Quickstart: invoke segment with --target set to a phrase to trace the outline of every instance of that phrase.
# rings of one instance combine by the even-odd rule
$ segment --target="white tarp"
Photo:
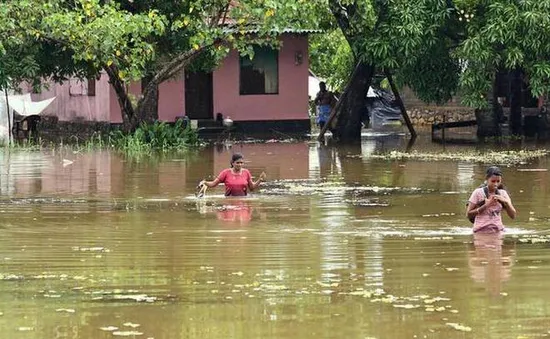
[[[12,95],[8,96],[9,104],[11,109],[15,110],[15,116],[22,116],[24,117],[32,115],[39,115],[55,98],[55,97],[41,101],[33,102],[30,93],[21,95]]]
[[[46,107],[48,107],[55,98],[55,97],[41,101],[33,102],[30,93],[19,95],[8,95],[6,104],[6,95],[5,91],[0,91],[0,144],[3,144],[7,142],[10,134],[9,131],[10,127],[13,128],[14,122],[14,117],[21,119],[27,116],[34,115],[38,115],[42,113]],[[7,108],[9,104],[9,116]]]

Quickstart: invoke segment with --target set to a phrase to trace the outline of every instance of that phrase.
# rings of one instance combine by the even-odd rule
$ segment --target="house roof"
[[[291,28],[290,28],[285,28],[281,29],[275,29],[270,31],[273,33],[277,33],[282,34],[286,33],[301,34],[309,34],[320,33],[324,32],[322,30],[314,29]],[[249,33],[259,33],[260,29],[247,29],[246,32]]]
[[[274,29],[270,30],[270,33],[281,34],[309,34],[320,33],[324,32],[322,30],[314,29],[291,28],[283,28],[281,29]],[[241,31],[247,34],[253,34],[260,33],[260,29],[256,28],[245,28],[245,29]],[[236,31],[238,30],[234,27],[236,26],[226,24],[226,25],[225,29],[229,31]]]

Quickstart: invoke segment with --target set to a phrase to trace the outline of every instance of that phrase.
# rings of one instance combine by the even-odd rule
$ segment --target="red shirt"
[[[252,178],[250,172],[246,169],[241,169],[240,173],[233,173],[232,169],[230,168],[224,170],[219,174],[217,178],[220,182],[225,184],[225,196],[246,196],[249,187],[252,183]]]

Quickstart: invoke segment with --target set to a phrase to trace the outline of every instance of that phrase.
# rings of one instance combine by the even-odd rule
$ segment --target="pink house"
[[[249,133],[277,130],[286,133],[306,133],[310,131],[310,122],[308,112],[308,34],[313,31],[301,30],[287,30],[279,36],[283,46],[278,50],[267,47],[255,47],[255,55],[253,59],[239,56],[236,51],[232,51],[212,73],[191,73],[185,72],[179,77],[161,84],[159,91],[159,120],[173,122],[179,117],[186,116],[190,119],[199,121],[199,126],[206,121],[213,121],[219,113],[233,120],[237,129]],[[49,90],[33,95],[33,100],[42,100],[54,96],[58,97],[42,115],[56,115],[60,121],[100,121],[114,123],[122,122],[120,108],[115,94],[109,84],[107,74],[102,74],[99,80],[84,81],[72,80],[60,85],[52,85]],[[141,83],[133,83],[131,91],[139,95]]]

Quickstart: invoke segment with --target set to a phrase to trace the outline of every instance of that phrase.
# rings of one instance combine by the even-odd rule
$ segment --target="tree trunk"
[[[373,65],[366,64],[360,61],[357,65],[344,91],[340,97],[339,101],[335,108],[333,114],[335,118],[332,122],[330,126],[333,130],[334,137],[341,143],[352,143],[359,142],[361,138],[362,116],[365,111],[365,100],[375,69]]]
[[[502,131],[500,125],[500,117],[498,104],[496,96],[497,96],[496,89],[496,77],[493,81],[492,86],[490,91],[487,95],[487,109],[476,109],[475,113],[477,124],[477,136],[481,141],[488,137],[502,137]]]
[[[509,125],[510,133],[517,136],[521,135],[522,131],[522,86],[523,84],[521,68],[517,68],[509,72],[510,84],[510,110]]]
[[[134,129],[138,127],[140,123],[144,122],[149,124],[153,123],[159,119],[158,114],[159,88],[158,84],[152,81],[152,77],[146,77],[142,79],[142,96],[138,103],[135,114],[136,116]]]
[[[142,95],[138,103],[136,108],[132,105],[126,85],[118,75],[119,70],[114,64],[104,67],[109,77],[109,81],[115,91],[121,110],[124,130],[127,132],[132,132],[138,127],[141,122],[152,123],[159,119],[158,118],[159,84],[177,75],[186,66],[194,60],[203,52],[209,48],[218,46],[223,43],[223,39],[216,39],[212,44],[181,53],[165,64],[161,68],[157,73],[144,79],[147,84],[142,84]]]
[[[118,73],[118,68],[113,65],[104,67],[109,77],[109,81],[111,85],[115,91],[121,110],[122,119],[123,123],[123,129],[127,132],[132,130],[133,121],[135,120],[135,113],[134,108],[130,100],[128,92],[126,87],[123,81],[119,78]]]

